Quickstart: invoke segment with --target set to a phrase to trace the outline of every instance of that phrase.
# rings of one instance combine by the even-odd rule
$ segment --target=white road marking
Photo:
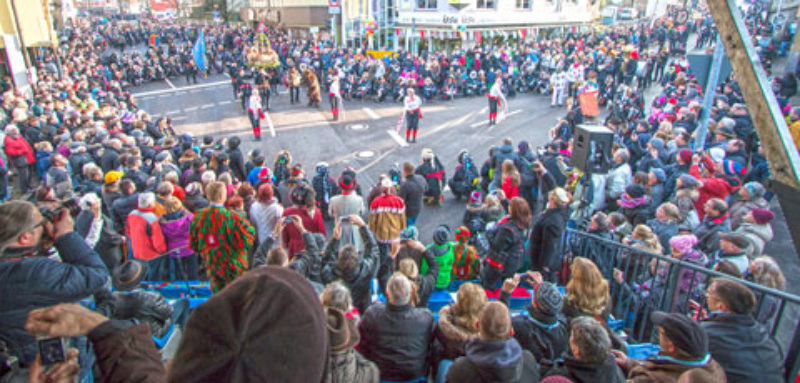
[[[488,111],[488,107],[484,107],[480,110],[479,114],[480,113],[482,114],[487,112]]]
[[[271,137],[275,137],[276,135],[275,129],[272,121],[270,117],[269,113],[265,113],[265,117],[270,130]]]
[[[395,140],[401,147],[406,147],[409,145],[408,144],[395,130],[391,129],[386,131],[394,141]]]
[[[176,88],[172,82],[167,78],[164,79],[167,84],[173,89],[177,89]]]
[[[133,96],[140,97],[152,95],[157,95],[161,94],[178,92],[186,90],[205,88],[214,87],[224,85],[230,85],[230,81],[226,80],[215,82],[188,86],[177,88],[173,85],[171,89],[166,89],[146,92],[136,93]]]
[[[173,110],[173,111],[166,112],[165,115],[175,115],[180,113],[181,112],[177,110]]]
[[[470,125],[471,128],[475,128],[484,125],[488,124],[489,120],[488,119]],[[506,117],[520,113],[523,110],[519,109],[509,112],[506,116]],[[492,127],[497,125],[493,125],[493,126],[489,128],[489,130],[493,129],[494,128]]]
[[[381,117],[370,108],[368,107],[364,107],[363,109],[365,113],[371,117],[372,119],[377,120]]]
[[[202,109],[207,109],[215,106],[213,105],[215,104],[206,104],[199,107]]]
[[[184,109],[185,112],[195,111],[198,110],[198,107],[192,107]]]
[[[516,114],[522,111],[523,110],[519,109],[514,111],[509,112],[506,116],[506,118],[512,115]],[[495,124],[495,125],[490,126],[488,130],[486,131],[491,131],[499,124]],[[505,119],[505,118],[503,119],[504,121]]]
[[[289,92],[289,90],[283,90],[285,91],[280,91],[277,93],[282,94],[288,94]]]
[[[232,103],[232,101],[228,100],[226,101],[222,101],[218,103],[221,105],[226,105]]]

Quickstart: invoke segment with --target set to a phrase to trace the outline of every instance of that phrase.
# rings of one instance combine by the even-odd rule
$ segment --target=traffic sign
[[[341,12],[340,7],[336,6],[329,6],[329,14],[340,14]],[[330,0],[332,1],[334,0]]]
[[[328,0],[329,6],[330,7],[339,7],[341,4],[341,0]]]

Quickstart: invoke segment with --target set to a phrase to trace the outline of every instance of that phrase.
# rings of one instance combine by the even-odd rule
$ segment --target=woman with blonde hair
[[[577,317],[588,316],[600,321],[605,327],[612,342],[612,348],[625,351],[625,345],[607,325],[611,308],[611,301],[608,281],[604,278],[600,270],[595,263],[584,257],[575,257],[571,266],[570,279],[566,286],[564,303],[562,311],[568,322]]]
[[[608,283],[594,262],[584,257],[577,257],[572,261],[570,279],[566,287],[565,302],[563,311],[566,316],[570,318],[585,315],[607,317],[610,301],[610,296]]]
[[[439,265],[431,253],[426,251],[423,256],[428,265],[428,269],[425,275],[420,276],[418,266],[413,258],[405,258],[400,261],[398,267],[398,271],[409,279],[413,287],[412,291],[411,304],[419,308],[427,308],[429,300],[435,286],[437,276],[438,276]]]
[[[747,279],[760,285],[777,290],[784,290],[785,286],[786,280],[775,259],[766,255],[755,258],[749,265],[746,274]],[[773,318],[776,313],[781,300],[774,296],[756,293],[757,299],[755,317],[759,322],[766,324]]]
[[[507,198],[510,199],[519,196],[520,175],[513,161],[507,158],[502,165],[502,185],[501,187]]]
[[[435,338],[434,345],[434,361],[433,365],[442,370],[440,362],[444,360],[453,360],[466,354],[465,346],[469,341],[478,337],[478,329],[475,325],[481,311],[488,301],[485,290],[480,285],[468,282],[460,285],[455,302],[442,308],[439,313],[439,318],[434,331]]]

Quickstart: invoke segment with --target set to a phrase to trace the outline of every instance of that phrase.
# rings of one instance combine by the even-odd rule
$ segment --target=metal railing
[[[704,266],[653,253],[581,231],[567,229],[562,238],[562,256],[583,256],[595,262],[609,283],[611,294],[612,313],[621,323],[629,338],[634,342],[658,342],[655,328],[650,321],[650,314],[655,310],[684,313],[698,320],[702,315],[705,299],[705,291],[712,278],[725,278],[739,282],[751,289],[757,298],[754,318],[768,328],[783,351],[785,372],[788,381],[793,381],[798,372],[800,360],[800,296],[769,288],[710,269]],[[614,277],[615,268],[623,272],[622,283],[617,282]]]

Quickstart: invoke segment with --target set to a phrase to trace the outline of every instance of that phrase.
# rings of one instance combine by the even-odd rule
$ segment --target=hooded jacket
[[[470,382],[539,382],[539,375],[536,365],[536,361],[530,352],[522,349],[516,339],[512,338],[502,341],[490,341],[476,338],[466,344],[466,356],[456,359],[448,371],[446,381],[455,383]]]
[[[747,222],[742,222],[735,231],[735,233],[742,234],[747,238],[749,245],[746,251],[748,258],[752,259],[761,255],[763,252],[765,244],[773,239],[773,232],[770,224],[765,224],[761,225]]]
[[[172,258],[183,258],[190,255],[193,255],[193,251],[189,247],[189,234],[191,222],[194,214],[183,211],[179,211],[174,213],[162,216],[159,223],[167,246],[167,250]]]
[[[456,316],[453,305],[449,305],[441,308],[435,330],[435,338],[436,362],[446,359],[453,360],[466,354],[466,345],[469,341],[478,337],[478,331],[474,323],[467,323],[466,318]]]

